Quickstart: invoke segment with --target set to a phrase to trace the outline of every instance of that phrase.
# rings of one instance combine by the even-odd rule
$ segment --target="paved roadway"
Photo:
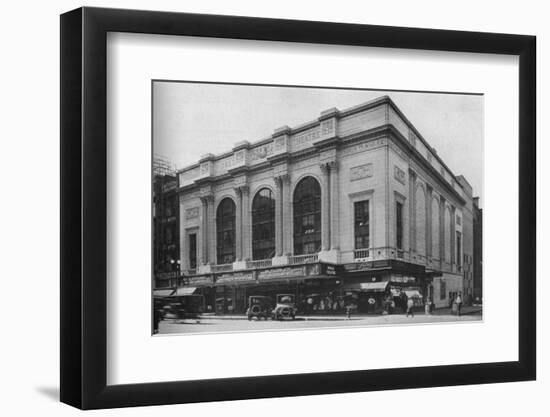
[[[403,314],[367,316],[358,316],[347,319],[341,316],[337,317],[297,317],[295,321],[289,320],[282,321],[264,320],[259,321],[255,319],[251,321],[240,318],[229,318],[211,317],[198,319],[174,320],[169,319],[161,321],[159,325],[159,334],[175,334],[180,333],[185,334],[231,332],[270,331],[330,327],[363,326],[372,326],[406,324],[416,324],[462,322],[482,321],[481,313],[458,316],[446,314],[431,315],[417,314],[413,317],[407,317]]]

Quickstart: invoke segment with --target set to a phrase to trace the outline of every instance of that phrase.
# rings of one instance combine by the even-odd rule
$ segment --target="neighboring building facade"
[[[241,313],[245,311],[248,295],[293,294],[311,310],[339,310],[346,304],[353,304],[361,311],[378,311],[389,295],[399,302],[400,293],[417,298],[419,304],[428,296],[439,307],[448,306],[451,297],[460,292],[467,294],[471,287],[473,254],[473,207],[471,187],[463,177],[456,177],[388,96],[341,111],[335,108],[322,112],[319,118],[293,128],[286,126],[276,129],[271,136],[255,143],[240,142],[229,152],[217,156],[207,154],[197,163],[179,171],[179,245],[182,277],[179,284],[190,293],[203,294],[208,311]]]
[[[167,162],[160,159],[154,159],[153,175],[153,269],[156,287],[166,287],[172,285],[179,274],[179,261],[180,257],[179,240],[179,209],[178,178],[176,174],[167,169]]]

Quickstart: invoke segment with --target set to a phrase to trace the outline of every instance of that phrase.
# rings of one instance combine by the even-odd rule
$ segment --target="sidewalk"
[[[300,315],[295,319],[303,321],[308,321],[347,320],[346,314],[340,313],[339,314],[327,315]],[[203,313],[196,318],[203,320],[205,319],[224,320],[248,320],[246,314],[233,314],[217,315],[214,313]],[[482,313],[482,306],[466,306],[462,308],[461,315],[473,315]],[[434,316],[442,316],[457,315],[452,313],[450,308],[441,308],[436,310],[431,314]],[[364,318],[385,316],[382,314],[352,313],[351,318]],[[425,315],[424,310],[415,310],[415,315]],[[391,316],[404,316],[405,313],[398,312],[400,313],[391,314]]]

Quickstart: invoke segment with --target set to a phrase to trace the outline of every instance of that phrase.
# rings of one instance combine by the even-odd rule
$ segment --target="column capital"
[[[284,183],[285,184],[289,184],[290,182],[290,178],[289,174],[285,174],[287,173],[278,175],[274,176],[275,184],[277,187],[282,187]]]
[[[249,191],[249,187],[248,184],[244,184],[237,187],[236,187],[243,196],[248,195]]]
[[[200,196],[200,199],[203,205],[206,205],[213,204],[214,200],[214,195],[212,194],[208,194]]]
[[[329,163],[325,162],[321,162],[319,165],[322,173],[325,175],[328,175],[330,168]]]

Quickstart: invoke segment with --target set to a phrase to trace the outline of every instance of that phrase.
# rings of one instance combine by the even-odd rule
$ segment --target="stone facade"
[[[389,97],[385,96],[346,110],[330,109],[320,114],[319,118],[294,128],[284,126],[275,130],[271,136],[256,143],[242,142],[223,155],[205,154],[198,163],[179,171],[180,257],[184,285],[193,285],[201,280],[213,287],[232,284],[238,286],[240,277],[245,276],[257,285],[261,284],[261,274],[280,277],[288,283],[293,276],[303,284],[305,270],[299,265],[320,264],[318,279],[334,280],[339,286],[354,271],[353,280],[400,282],[415,281],[419,288],[439,306],[447,305],[450,296],[469,288],[473,244],[472,189],[463,177],[455,177],[435,152]],[[319,183],[321,191],[321,244],[318,253],[294,255],[293,199],[296,187],[305,177],[312,177]],[[257,192],[266,188],[270,190],[275,199],[274,255],[268,259],[252,259],[252,201]],[[227,197],[235,204],[235,257],[232,263],[219,265],[216,254],[216,215],[219,205]],[[354,203],[368,201],[369,248],[356,248]],[[197,264],[194,269],[190,264],[189,242],[192,234],[196,240]],[[264,272],[271,268],[278,268],[274,273]],[[396,219],[400,209],[402,218]]]

